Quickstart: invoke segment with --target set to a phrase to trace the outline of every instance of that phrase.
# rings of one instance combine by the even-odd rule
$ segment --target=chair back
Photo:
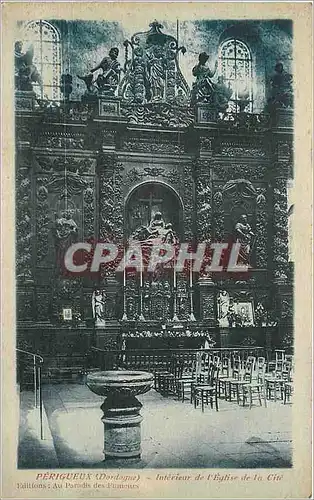
[[[253,360],[252,358],[250,361],[248,357],[247,359],[244,368],[242,376],[242,380],[250,383],[252,382],[252,378],[254,366],[254,363],[255,359]]]
[[[266,366],[266,362],[265,357],[264,360],[265,362],[262,364],[257,364],[256,375],[256,379],[258,383],[260,383],[264,384],[265,382]]]
[[[184,365],[184,361],[182,360],[175,360],[175,362],[173,366],[173,370],[172,372],[175,378],[175,380],[178,380],[182,378],[183,371]]]
[[[213,357],[212,364],[217,367],[220,365],[220,357],[216,355]]]
[[[256,362],[256,357],[254,356],[250,356],[252,355],[248,356],[245,362],[245,365],[248,364],[250,365],[251,363],[253,366],[253,370],[254,370]]]
[[[285,350],[281,350],[277,349],[276,351],[275,349],[275,372],[279,371],[277,370],[282,370],[282,366],[284,361],[285,361]]]
[[[240,380],[241,376],[241,361],[240,357],[237,357],[233,359],[232,374],[232,378],[238,380]]]
[[[223,356],[221,360],[220,367],[220,371],[221,375],[226,375],[228,378],[230,371],[230,358],[227,356]]]
[[[218,365],[214,365],[214,363],[211,368],[210,373],[209,384],[217,388],[219,376],[220,367]]]
[[[264,357],[259,357],[258,356],[257,361],[256,366],[258,371],[259,369],[264,367],[264,365],[266,370],[266,358]]]
[[[287,361],[284,361],[282,364],[281,376],[284,381],[289,382],[291,379],[291,371],[292,365],[291,367],[291,362]]]

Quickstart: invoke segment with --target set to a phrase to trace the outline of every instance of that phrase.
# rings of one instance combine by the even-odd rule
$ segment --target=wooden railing
[[[214,356],[219,356],[220,359],[225,358],[230,358],[232,362],[233,356],[239,356],[243,363],[248,356],[267,356],[264,347],[249,346],[247,347],[228,348],[196,349],[153,349],[121,350],[105,350],[94,347],[87,353],[86,360],[86,372],[91,369],[110,370],[120,369],[133,370],[143,370],[153,372],[160,370],[169,370],[173,359],[183,361],[184,365],[184,372],[187,373],[191,371],[192,365],[197,353],[201,351],[204,355],[204,362],[206,362],[207,355]]]

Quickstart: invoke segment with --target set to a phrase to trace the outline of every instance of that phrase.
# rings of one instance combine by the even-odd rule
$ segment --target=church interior
[[[101,366],[113,368],[130,353],[146,359],[158,353],[183,351],[185,355],[198,349],[261,349],[270,359],[277,348],[293,352],[293,259],[290,236],[293,211],[293,140],[292,23],[287,20],[243,21],[191,21],[176,23],[152,20],[137,30],[116,22],[49,20],[20,21],[15,44],[16,202],[16,278],[17,300],[16,321],[17,347],[44,357],[43,378],[50,381],[75,379],[100,360]],[[95,274],[69,275],[61,264],[65,251],[75,242],[111,242],[125,249],[132,239],[147,247],[154,240],[172,245],[188,243],[195,249],[201,243],[237,242],[249,269],[245,276],[221,272],[178,272],[170,267],[155,272],[119,271],[113,266],[104,266]]]

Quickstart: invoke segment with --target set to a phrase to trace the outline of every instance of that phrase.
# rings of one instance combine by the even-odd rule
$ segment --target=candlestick
[[[126,271],[125,267],[126,263],[125,254],[125,249],[123,246],[123,285],[125,288],[126,284]]]
[[[125,253],[125,248],[123,245],[123,314],[122,319],[123,321],[127,321],[128,320],[127,316],[126,297],[126,271],[125,266],[126,262]]]
[[[143,283],[143,269],[142,252],[142,247],[140,246],[141,251],[140,260],[140,286],[142,289]]]
[[[190,288],[192,288],[193,284],[193,276],[192,272],[193,260],[194,259],[190,258],[190,275],[189,273],[190,279]]]

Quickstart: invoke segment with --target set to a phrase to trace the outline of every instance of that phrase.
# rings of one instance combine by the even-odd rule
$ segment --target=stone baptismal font
[[[86,383],[90,390],[96,394],[101,396],[105,396],[105,400],[101,407],[103,414],[102,420],[104,424],[104,448],[105,460],[112,459],[129,459],[140,458],[141,454],[141,432],[140,425],[143,418],[139,413],[142,405],[135,396],[148,392],[152,387],[154,376],[150,373],[142,371],[102,371],[88,374]]]

